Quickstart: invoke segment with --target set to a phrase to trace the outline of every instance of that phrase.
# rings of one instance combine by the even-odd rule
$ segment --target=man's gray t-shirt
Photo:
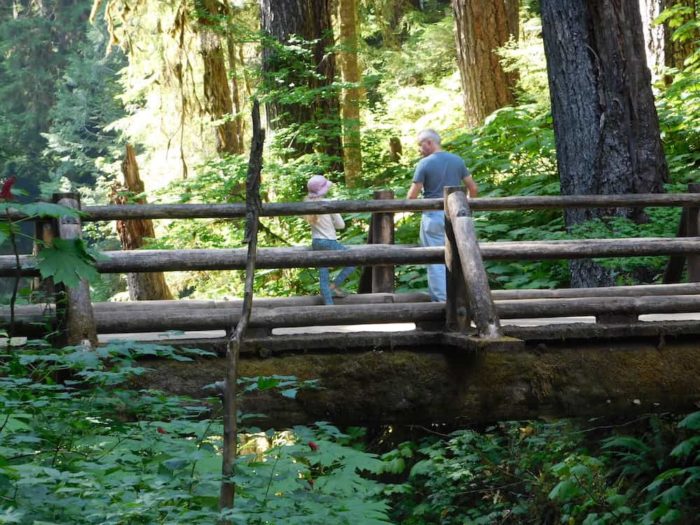
[[[420,160],[416,167],[413,178],[413,182],[423,183],[423,194],[424,198],[443,198],[443,188],[447,186],[462,186],[464,178],[469,176],[470,174],[462,158],[449,152],[442,151],[438,151]]]

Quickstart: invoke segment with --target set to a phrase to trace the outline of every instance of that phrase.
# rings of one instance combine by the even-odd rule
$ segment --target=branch
[[[235,494],[235,485],[231,478],[234,474],[237,440],[237,386],[239,353],[252,310],[254,274],[256,261],[257,237],[261,207],[261,202],[259,193],[263,146],[265,133],[260,127],[259,103],[255,100],[252,111],[253,135],[246,184],[246,227],[244,240],[248,245],[245,274],[245,283],[241,316],[227,343],[227,365],[223,396],[224,423],[222,477],[219,505],[220,509],[233,509]],[[228,519],[223,523],[231,523]]]
[[[6,211],[9,228],[9,237],[15,260],[15,272],[12,293],[10,303],[10,324],[8,336],[11,339],[14,333],[15,327],[15,308],[19,284],[22,274],[18,248],[15,235],[13,222],[10,216],[9,209],[6,210]],[[8,339],[8,346],[10,341]]]

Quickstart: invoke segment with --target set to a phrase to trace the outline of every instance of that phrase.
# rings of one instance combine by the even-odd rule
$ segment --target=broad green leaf
[[[700,436],[694,436],[691,438],[683,441],[676,446],[670,453],[671,456],[676,457],[684,457],[690,455],[700,444]]]
[[[98,280],[99,275],[94,265],[94,259],[86,252],[83,240],[72,240],[54,239],[51,247],[44,247],[37,256],[38,268],[44,278],[53,277],[55,283],[64,283],[68,288],[77,286],[82,278],[91,281]]]
[[[18,228],[14,223],[4,222],[0,222],[0,245],[1,245],[8,241],[12,232],[17,233]]]
[[[689,414],[678,424],[678,428],[685,428],[693,430],[700,430],[700,411]]]
[[[17,209],[17,210],[29,216],[36,217],[48,217],[55,218],[68,217],[77,218],[82,215],[80,211],[75,209],[52,203],[40,202],[35,202],[13,206]]]
[[[577,484],[570,480],[563,480],[556,485],[549,493],[548,498],[551,500],[563,502],[568,501],[581,494],[581,490]]]

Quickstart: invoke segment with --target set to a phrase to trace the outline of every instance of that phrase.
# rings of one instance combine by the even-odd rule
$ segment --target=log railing
[[[350,201],[330,201],[319,203],[276,203],[263,205],[261,216],[285,216],[324,212],[369,212],[377,214],[372,225],[383,232],[379,238],[388,238],[387,223],[391,213],[446,209],[448,246],[444,247],[424,247],[383,244],[350,247],[348,251],[312,252],[306,248],[261,248],[257,257],[257,268],[279,268],[354,265],[384,268],[399,264],[424,264],[447,262],[449,280],[447,305],[418,302],[402,302],[392,295],[375,296],[381,304],[352,305],[352,300],[333,307],[321,307],[316,299],[303,306],[265,306],[258,300],[251,321],[251,327],[266,327],[402,321],[442,323],[459,332],[469,332],[473,322],[480,338],[500,338],[499,318],[611,314],[632,314],[700,311],[700,298],[696,285],[629,287],[570,290],[490,291],[482,259],[524,260],[665,255],[687,258],[690,281],[700,281],[700,239],[697,222],[700,205],[700,186],[685,194],[483,198],[468,200],[460,189],[452,189],[446,199]],[[568,207],[643,207],[647,206],[682,206],[685,210],[686,236],[677,238],[592,239],[563,241],[477,242],[470,211],[561,208]],[[106,252],[96,265],[100,273],[243,269],[246,258],[246,249],[204,250],[143,250]],[[130,315],[104,314],[101,306],[95,306],[95,323],[99,332],[177,329],[204,329],[231,325],[236,315],[235,309],[214,312],[189,304],[187,312],[164,311],[149,318]],[[124,219],[239,218],[244,216],[245,205],[151,204],[139,205],[92,206],[83,209],[85,222]],[[0,256],[0,276],[14,276],[17,272],[14,256]],[[38,276],[34,256],[20,256],[21,275]],[[80,328],[80,338],[93,339],[92,334]],[[379,271],[377,279],[385,285],[388,277]]]

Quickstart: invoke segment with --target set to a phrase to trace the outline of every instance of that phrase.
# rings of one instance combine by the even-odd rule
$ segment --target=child
[[[336,229],[343,229],[346,225],[339,214],[321,214],[319,215],[308,215],[304,217],[311,226],[312,236],[312,250],[346,250],[346,247],[337,241]],[[329,281],[329,271],[328,267],[321,267],[320,272],[320,289],[324,304],[333,305],[333,297],[343,297],[347,295],[340,287],[347,278],[355,269],[354,267],[345,267],[331,284]],[[305,201],[317,201],[322,199],[332,186],[331,182],[321,175],[315,175],[310,178],[307,184],[308,194]]]

